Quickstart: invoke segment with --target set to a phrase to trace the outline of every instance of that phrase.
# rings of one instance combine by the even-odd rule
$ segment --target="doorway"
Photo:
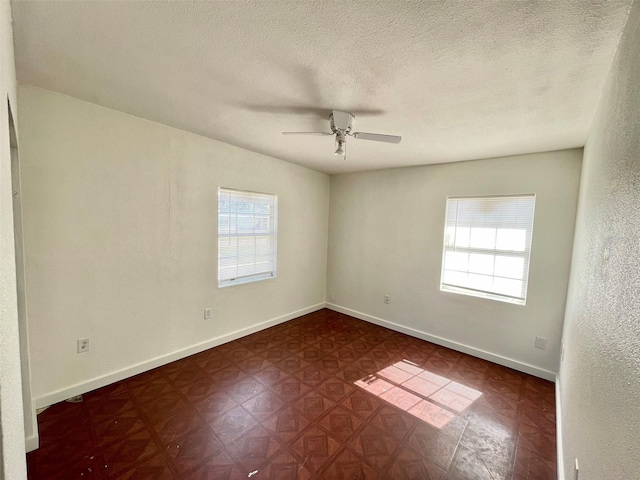
[[[25,434],[26,440],[26,450],[30,451],[38,448],[37,425],[37,420],[32,400],[27,321],[27,310],[25,280],[25,264],[23,238],[22,207],[18,141],[10,102],[8,102],[8,119],[10,139],[11,163],[11,172],[13,204],[14,238],[16,275],[17,303],[19,329],[20,351],[22,386]]]

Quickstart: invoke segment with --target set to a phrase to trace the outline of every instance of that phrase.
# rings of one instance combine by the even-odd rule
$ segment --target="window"
[[[222,287],[276,277],[277,227],[277,195],[242,191],[224,188],[218,188],[218,286]]]
[[[514,196],[452,197],[447,198],[441,290],[525,305],[535,203],[535,195],[519,195]]]

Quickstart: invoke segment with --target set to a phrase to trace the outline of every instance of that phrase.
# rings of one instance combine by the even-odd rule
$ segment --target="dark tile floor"
[[[39,414],[41,448],[28,455],[29,479],[256,479],[285,480],[302,479],[531,480],[556,479],[554,387],[552,383],[328,310],[322,310],[86,394],[82,404],[61,402]]]

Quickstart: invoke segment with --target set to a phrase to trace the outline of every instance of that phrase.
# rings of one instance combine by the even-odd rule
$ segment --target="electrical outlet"
[[[539,349],[545,350],[547,345],[548,340],[545,338],[540,337],[536,337],[535,340],[535,347]]]
[[[332,291],[329,295],[330,302],[331,300],[332,302],[335,301],[335,295]]]
[[[77,353],[81,353],[88,352],[90,349],[90,338],[82,338],[77,340]]]
[[[576,457],[575,460],[574,471],[573,480],[578,480],[579,473],[579,469],[578,460]]]
[[[389,304],[390,302],[390,295],[386,294],[388,295],[384,295],[384,302],[385,304]]]
[[[564,342],[562,342],[561,347],[561,362],[565,361],[564,360],[565,352],[565,347]]]
[[[205,320],[211,319],[212,315],[212,308],[210,307],[204,309],[204,314],[203,316]]]

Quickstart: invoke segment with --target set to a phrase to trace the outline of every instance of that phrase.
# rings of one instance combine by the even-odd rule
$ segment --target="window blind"
[[[244,191],[219,187],[218,193],[218,285],[225,286],[276,277],[277,232],[277,195]]]
[[[441,289],[513,302],[524,305],[526,298],[535,204],[535,194],[511,196],[456,197],[447,198]]]

